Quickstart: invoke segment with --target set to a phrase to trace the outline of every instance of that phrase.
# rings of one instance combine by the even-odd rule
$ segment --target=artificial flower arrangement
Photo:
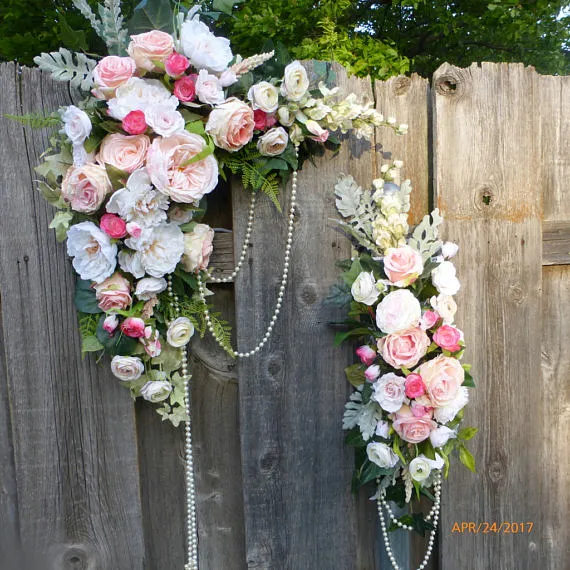
[[[431,530],[426,561],[431,552],[438,518],[442,472],[447,476],[452,454],[458,452],[460,462],[473,471],[475,461],[465,445],[478,431],[471,427],[462,427],[463,409],[469,398],[469,388],[474,387],[469,365],[461,363],[465,346],[462,331],[453,324],[457,306],[453,297],[461,287],[452,260],[458,250],[457,244],[439,241],[438,227],[443,221],[437,208],[410,233],[408,222],[411,186],[410,180],[397,185],[401,161],[383,165],[381,178],[374,180],[372,190],[362,190],[351,176],[342,177],[335,187],[336,205],[342,219],[338,221],[355,243],[354,257],[344,265],[343,283],[334,287],[329,301],[348,308],[347,330],[337,333],[337,343],[350,339],[363,339],[364,343],[356,349],[357,362],[346,369],[347,380],[356,388],[345,407],[343,426],[348,432],[346,442],[355,448],[354,489],[372,481],[377,483],[377,498],[381,525],[392,564],[396,567],[385,530],[403,528],[421,533]],[[431,512],[426,516],[416,508],[408,514],[396,518],[387,501],[395,501],[401,508],[424,495],[435,502]],[[386,526],[382,508],[387,509],[392,525]]]

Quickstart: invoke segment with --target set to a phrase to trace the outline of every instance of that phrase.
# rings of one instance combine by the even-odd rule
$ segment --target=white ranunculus
[[[67,232],[67,254],[73,258],[73,266],[75,270],[83,280],[88,280],[100,283],[112,275],[116,266],[117,246],[111,242],[110,237],[92,222],[85,221],[72,226]]]
[[[450,259],[454,257],[457,253],[459,249],[459,247],[456,243],[452,242],[445,242],[442,246],[442,254],[445,259]]]
[[[281,94],[289,100],[294,101],[299,101],[307,93],[309,86],[309,80],[307,72],[303,65],[298,61],[294,61],[285,67],[283,81],[281,87]]]
[[[118,255],[118,262],[121,269],[124,272],[132,274],[135,278],[139,279],[145,276],[145,270],[142,264],[141,256],[139,252],[133,252],[133,253],[122,250]]]
[[[216,76],[211,74],[203,68],[199,73],[196,82],[196,94],[200,102],[211,105],[218,105],[224,102],[225,98],[223,88],[219,80]]]
[[[66,107],[61,117],[64,125],[63,130],[71,142],[75,146],[82,145],[89,136],[92,129],[92,124],[90,118],[84,111],[73,105]]]
[[[144,364],[140,358],[129,356],[120,356],[118,355],[113,357],[111,364],[112,373],[121,381],[130,381],[137,380],[145,372]]]
[[[204,69],[214,72],[220,73],[226,70],[233,57],[230,45],[230,41],[226,38],[220,37],[216,37],[210,30],[207,25],[197,20],[191,20],[183,23],[181,27],[180,38],[183,53],[189,58],[193,66],[199,70]]]
[[[170,136],[178,132],[184,131],[185,125],[185,121],[181,113],[176,110],[169,108],[163,108],[157,105],[149,107],[145,114],[145,118],[147,123],[153,130],[157,134],[164,137]]]
[[[389,446],[383,443],[377,442],[373,442],[368,444],[366,449],[369,460],[382,468],[389,468],[393,467],[398,463],[399,459]]]
[[[140,390],[141,395],[144,399],[153,403],[161,402],[167,399],[172,391],[172,385],[166,381],[148,381]]]
[[[373,385],[374,392],[371,398],[378,403],[386,411],[390,413],[398,411],[402,406],[405,396],[405,378],[392,373],[387,373],[380,377]]]
[[[446,406],[435,408],[434,413],[434,417],[439,423],[444,424],[449,422],[454,419],[457,414],[469,401],[469,396],[468,389],[462,385],[458,390],[456,397]]]
[[[294,124],[295,118],[295,114],[291,112],[289,108],[285,106],[281,107],[278,107],[277,116],[279,123],[285,126],[290,126]]]
[[[417,298],[407,289],[390,292],[379,304],[376,310],[376,322],[379,329],[383,332],[389,334],[397,332],[413,327],[417,326],[421,318],[421,307]]]
[[[452,262],[448,261],[444,261],[434,269],[433,268],[431,275],[432,281],[439,293],[450,296],[454,295],[459,291],[460,285],[459,281],[456,276],[456,269]]]
[[[372,272],[361,272],[352,285],[351,290],[352,295],[355,301],[371,306],[376,302],[379,296],[379,292],[376,286],[376,280]]]
[[[276,156],[282,154],[286,149],[288,142],[288,135],[284,128],[280,127],[276,127],[269,130],[262,136],[258,139],[257,146],[260,153],[265,156]]]
[[[252,104],[252,108],[255,110],[259,109],[267,113],[272,113],[276,111],[278,107],[279,97],[278,91],[276,87],[267,81],[263,81],[254,85],[249,89],[247,97]]]
[[[440,316],[443,320],[443,323],[449,325],[453,324],[455,315],[457,310],[457,305],[452,296],[444,295],[441,294],[436,297],[435,296],[430,299],[430,303],[433,308]]]
[[[431,472],[432,467],[429,460],[425,456],[421,455],[412,460],[409,465],[409,471],[411,476],[413,480],[420,483],[426,480],[429,476]]]
[[[159,278],[174,271],[184,252],[184,236],[178,225],[173,224],[162,223],[152,228],[147,228],[142,230],[140,237],[136,238],[131,237],[125,240],[125,245],[136,252],[140,257],[140,262],[146,273],[153,277]]]
[[[374,434],[385,439],[389,439],[389,429],[390,425],[387,421],[381,420],[378,423]]]
[[[134,171],[129,177],[125,188],[115,191],[106,205],[107,212],[117,214],[128,222],[134,222],[143,227],[151,227],[166,221],[169,204],[169,198],[153,188],[145,168]]]
[[[191,321],[186,317],[179,317],[171,322],[167,331],[167,341],[172,347],[177,348],[184,346],[189,342],[194,333],[195,329]]]
[[[456,432],[452,429],[445,426],[441,426],[436,429],[430,433],[430,440],[434,448],[443,446],[447,443],[449,439],[456,437]]]
[[[149,278],[144,278],[139,281],[136,286],[135,295],[141,300],[146,301],[166,290],[167,286],[167,281],[163,278],[147,277]]]

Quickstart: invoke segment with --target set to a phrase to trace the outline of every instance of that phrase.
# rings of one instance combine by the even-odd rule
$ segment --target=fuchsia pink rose
[[[93,286],[96,293],[96,297],[99,306],[103,311],[108,312],[114,310],[124,310],[133,302],[130,293],[130,283],[120,272],[115,273],[100,283]]]
[[[144,165],[145,160],[150,144],[150,139],[145,135],[135,135],[129,136],[118,133],[114,133],[106,136],[103,140],[96,160],[101,164],[109,164],[119,169],[130,173]]]
[[[391,283],[399,287],[406,287],[415,282],[423,271],[423,261],[421,255],[414,249],[407,245],[396,248],[389,248],[386,252],[384,259],[384,270]]]
[[[406,377],[405,386],[405,393],[408,398],[417,398],[425,394],[426,388],[422,378],[419,374],[411,373]]]
[[[421,320],[420,325],[422,329],[427,330],[433,328],[441,318],[437,312],[429,310],[426,310],[423,314]]]
[[[145,323],[143,319],[135,317],[128,317],[122,322],[120,327],[122,333],[129,337],[134,338],[143,338],[145,335]]]
[[[100,226],[103,231],[113,239],[119,239],[127,235],[126,222],[118,216],[114,214],[105,213],[101,218]]]
[[[446,406],[452,402],[457,396],[459,389],[465,378],[465,372],[458,360],[452,357],[448,357],[440,354],[438,357],[423,364],[415,371],[421,375],[426,387],[427,394],[431,402],[434,407],[441,407]]]
[[[156,64],[158,61],[164,63],[173,52],[174,48],[173,38],[168,33],[157,30],[153,30],[148,32],[131,36],[131,41],[128,47],[128,53],[135,62],[137,67],[145,71],[156,71],[161,69]]]
[[[197,74],[193,74],[191,75],[185,76],[175,81],[173,90],[174,94],[180,101],[184,102],[188,102],[193,101],[196,97],[196,86]]]
[[[107,56],[100,60],[93,71],[93,79],[96,87],[93,91],[93,95],[100,99],[108,99],[113,97],[116,89],[129,80],[136,73],[136,63],[131,57]]]
[[[360,358],[361,362],[367,366],[370,366],[375,360],[377,355],[375,350],[371,348],[371,347],[367,345],[363,345],[356,349],[356,355]]]
[[[265,112],[260,109],[256,109],[253,113],[254,113],[254,125],[256,130],[264,130],[272,127],[276,124],[277,120],[274,114],[269,114]]]
[[[437,428],[437,423],[428,417],[415,417],[410,406],[404,405],[393,415],[393,425],[394,429],[403,440],[409,443],[415,444],[424,441],[430,436],[431,432]]]
[[[190,61],[183,55],[176,52],[172,52],[165,61],[165,69],[167,74],[173,77],[177,77],[183,74],[190,65]]]
[[[458,351],[462,348],[459,343],[461,339],[461,332],[455,327],[448,325],[443,325],[437,329],[433,336],[433,341],[443,349],[453,353]]]
[[[414,327],[398,332],[392,333],[378,340],[378,347],[383,359],[394,368],[410,368],[416,365],[423,356],[425,355],[430,344],[430,340],[425,331],[418,327]]]
[[[139,135],[144,133],[147,129],[147,125],[145,115],[143,111],[139,110],[135,110],[130,112],[126,115],[122,121],[122,126],[125,131],[130,135]]]

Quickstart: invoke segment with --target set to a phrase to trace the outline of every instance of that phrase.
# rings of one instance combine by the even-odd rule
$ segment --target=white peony
[[[386,411],[390,413],[398,411],[402,406],[405,396],[405,378],[392,373],[386,373],[373,384],[373,391],[372,399],[378,403]]]
[[[276,156],[282,154],[286,149],[288,142],[288,135],[283,127],[276,127],[269,130],[262,136],[258,139],[257,146],[260,153],[265,156]]]
[[[403,289],[389,293],[379,304],[376,310],[376,322],[379,329],[383,332],[389,334],[397,332],[413,327],[417,326],[421,318],[421,307],[419,301],[409,290]]]
[[[452,296],[444,295],[441,294],[436,297],[435,296],[430,299],[430,303],[433,308],[440,316],[443,320],[443,323],[449,325],[453,324],[455,315],[457,310],[457,305]]]
[[[434,448],[443,446],[447,443],[449,439],[456,437],[456,432],[452,429],[445,426],[441,426],[431,432],[429,437],[432,444]]]
[[[259,109],[267,113],[273,113],[278,109],[279,96],[277,88],[267,81],[263,81],[254,85],[249,89],[247,97],[252,104],[252,108],[255,110]]]
[[[187,317],[179,317],[171,322],[167,331],[167,341],[173,348],[179,348],[188,344],[195,331],[194,325],[192,323]]]
[[[153,403],[157,403],[167,399],[172,391],[172,385],[166,381],[149,381],[140,390],[141,395],[144,399]]]
[[[283,81],[281,87],[281,94],[289,100],[292,101],[297,101],[301,100],[308,90],[309,86],[309,78],[306,70],[299,61],[294,61],[285,67]]]
[[[92,129],[92,124],[90,118],[84,111],[73,105],[67,106],[61,116],[63,123],[63,131],[74,146],[82,145],[89,136]]]
[[[225,98],[222,86],[218,78],[214,75],[209,74],[207,70],[203,69],[199,72],[195,87],[197,96],[200,102],[211,105],[218,105],[224,102]]]
[[[145,370],[144,365],[140,358],[128,356],[120,356],[118,355],[113,357],[111,364],[111,371],[120,381],[131,381],[136,380],[141,377]]]
[[[432,281],[439,293],[450,296],[454,295],[459,291],[460,285],[459,281],[456,276],[456,269],[452,262],[448,261],[444,261],[434,269],[433,268],[431,275]]]
[[[123,250],[119,252],[118,257],[118,261],[119,265],[123,272],[129,273],[138,279],[142,278],[145,274],[145,270],[142,264],[142,259],[140,255],[141,254],[128,252]]]
[[[67,232],[67,254],[73,258],[73,266],[75,270],[83,280],[88,280],[100,283],[113,274],[116,266],[117,246],[111,242],[110,237],[93,223],[86,221],[72,226]]]
[[[208,26],[198,20],[191,20],[183,23],[181,27],[180,39],[182,51],[190,60],[193,66],[198,69],[206,69],[210,71],[220,73],[226,70],[233,57],[230,46],[230,42],[227,38],[217,37],[211,32]]]
[[[146,121],[156,134],[167,137],[179,132],[184,131],[185,125],[185,121],[181,113],[176,110],[169,108],[163,108],[157,105],[155,105],[146,110],[145,117]]]
[[[163,278],[148,277],[140,280],[136,286],[135,295],[141,300],[146,301],[166,290],[167,286],[167,281]]]
[[[380,294],[376,286],[376,280],[372,272],[361,272],[352,285],[351,290],[352,295],[355,301],[371,306],[376,302]]]
[[[398,463],[399,459],[389,446],[383,443],[377,442],[373,442],[368,444],[366,449],[369,460],[382,468],[389,468],[393,467]]]
[[[151,227],[166,221],[169,204],[169,198],[153,188],[147,171],[143,168],[135,171],[128,177],[126,187],[115,192],[109,200],[106,206],[107,212],[117,214],[128,222],[134,222],[143,227]]]
[[[456,397],[446,406],[435,408],[434,413],[434,417],[439,423],[444,424],[449,422],[454,419],[457,414],[469,401],[469,396],[468,389],[462,385],[458,390]]]

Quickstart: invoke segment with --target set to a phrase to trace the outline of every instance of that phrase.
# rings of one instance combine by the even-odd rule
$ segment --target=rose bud
[[[173,93],[180,101],[185,102],[193,101],[196,96],[196,83],[197,75],[193,74],[188,76],[184,76],[176,81],[175,80]]]
[[[143,111],[139,110],[135,110],[128,113],[124,118],[122,122],[122,127],[128,134],[133,135],[137,135],[142,134],[147,130],[147,125],[145,115]]]
[[[142,232],[142,229],[140,225],[134,222],[131,222],[126,224],[126,229],[129,235],[130,235],[135,238],[141,237],[140,236]]]
[[[378,365],[372,365],[367,368],[364,373],[365,376],[368,381],[372,382],[377,379],[380,375],[380,369]]]
[[[127,225],[125,221],[118,216],[114,214],[106,213],[101,217],[100,226],[103,231],[112,238],[117,239],[124,238],[127,234]]]
[[[437,323],[441,317],[436,311],[426,310],[423,314],[421,320],[420,325],[423,330],[427,330],[433,328]]]
[[[462,348],[459,342],[461,339],[461,331],[453,326],[447,325],[443,325],[433,334],[433,341],[443,349],[453,353],[458,351]]]
[[[170,76],[174,77],[178,77],[182,75],[190,65],[190,61],[184,55],[174,52],[165,60],[165,67],[166,73]]]
[[[110,335],[115,331],[119,323],[117,316],[114,314],[109,314],[104,320],[103,325],[103,329]]]
[[[373,363],[376,358],[376,351],[367,345],[363,345],[356,349],[356,355],[360,358],[361,362],[367,366],[369,366]]]
[[[143,338],[145,335],[145,324],[144,320],[139,318],[133,317],[127,317],[123,322],[120,327],[122,333],[129,337],[136,338]]]

